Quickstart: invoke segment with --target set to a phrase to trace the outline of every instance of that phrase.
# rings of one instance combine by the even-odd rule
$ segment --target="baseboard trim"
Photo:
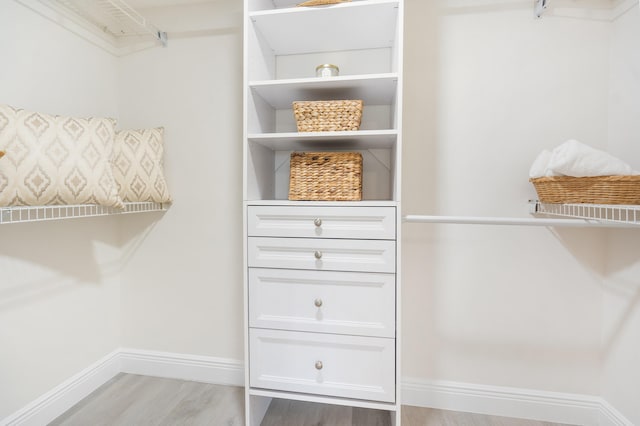
[[[149,376],[171,378],[208,383],[237,386],[244,386],[244,371],[243,362],[231,359],[162,352],[131,349],[121,349],[120,354],[122,372]]]
[[[634,426],[631,422],[605,400],[596,396],[563,393],[443,381],[428,381],[412,378],[403,378],[401,386],[402,394],[402,404],[449,410],[589,426]],[[49,423],[119,373],[126,373],[236,386],[244,386],[244,370],[242,361],[230,359],[123,348],[112,352],[7,418],[0,420],[0,426],[38,426]]]
[[[116,350],[70,378],[8,417],[0,420],[0,425],[13,426],[19,425],[28,426],[39,426],[47,424],[55,419],[99,387],[121,372],[120,357],[120,351]]]
[[[621,413],[607,402],[606,400],[602,399],[601,402],[600,413],[600,417],[599,426],[634,426],[632,422],[629,420]]]
[[[403,378],[401,387],[402,391],[402,404],[440,409],[551,422],[592,426],[634,426],[625,417],[603,399],[597,396],[553,392],[515,388],[444,381],[428,381],[411,378]]]

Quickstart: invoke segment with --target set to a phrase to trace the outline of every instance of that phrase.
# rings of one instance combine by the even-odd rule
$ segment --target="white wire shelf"
[[[640,205],[615,205],[593,204],[567,204],[545,203],[538,201],[530,201],[531,214],[539,214],[596,221],[599,223],[610,223],[614,224],[636,226],[640,225]]]
[[[594,226],[607,227],[617,227],[621,224],[592,221],[585,219],[569,218],[557,219],[535,218],[504,217],[482,216],[452,216],[420,215],[406,215],[402,217],[403,222],[410,223],[452,224],[465,225],[487,225],[510,226],[558,227],[590,227]]]
[[[125,204],[124,210],[92,204],[82,205],[68,205],[34,206],[0,207],[0,224],[44,221],[88,217],[160,211],[166,211],[169,204],[150,202],[133,202]]]
[[[553,216],[558,218],[534,217],[525,218],[515,217],[463,216],[409,215],[403,216],[403,222],[410,223],[461,224],[470,225],[495,225],[557,227],[633,227],[640,225],[640,205],[607,205],[585,204],[562,204],[542,203],[538,201],[529,201],[530,214],[537,216]]]
[[[151,23],[124,0],[52,0],[96,27],[101,31],[112,36],[117,40],[124,40],[143,36],[150,35],[164,46],[167,44],[167,35]]]

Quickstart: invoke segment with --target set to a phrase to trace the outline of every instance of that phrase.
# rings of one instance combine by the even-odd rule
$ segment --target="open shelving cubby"
[[[400,3],[396,0],[360,0],[323,7],[295,7],[297,1],[249,1],[247,13],[249,21],[245,43],[245,144],[245,201],[287,200],[290,154],[294,151],[357,151],[363,155],[363,200],[399,201],[400,149],[400,65],[398,13]],[[364,102],[362,123],[359,131],[298,133],[291,103],[298,101],[360,99]],[[315,77],[315,67],[323,63],[337,64],[341,70],[338,77]]]

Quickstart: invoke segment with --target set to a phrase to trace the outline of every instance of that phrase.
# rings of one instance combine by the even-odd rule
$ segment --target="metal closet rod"
[[[446,216],[424,215],[406,215],[402,217],[403,222],[412,223],[460,224],[493,225],[527,226],[560,227],[620,227],[625,224],[597,221],[599,220],[577,219],[558,219],[536,218],[491,217],[465,216]]]

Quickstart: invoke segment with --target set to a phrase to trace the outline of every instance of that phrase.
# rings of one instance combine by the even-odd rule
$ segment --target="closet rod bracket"
[[[157,31],[157,38],[162,45],[163,47],[167,47],[167,42],[168,38],[167,37],[167,33],[162,31]]]
[[[537,18],[541,18],[544,12],[548,7],[549,0],[535,0],[534,11],[534,13]]]

